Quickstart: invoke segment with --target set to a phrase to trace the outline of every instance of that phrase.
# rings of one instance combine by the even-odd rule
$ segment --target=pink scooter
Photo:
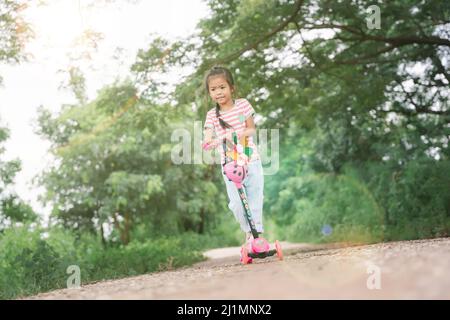
[[[270,250],[269,242],[265,239],[259,236],[259,235],[254,224],[244,188],[243,182],[248,173],[248,169],[247,165],[239,165],[237,160],[226,156],[226,139],[223,139],[222,144],[225,156],[225,162],[223,165],[223,171],[227,178],[235,184],[237,188],[245,213],[246,219],[250,227],[253,238],[250,249],[245,244],[241,248],[241,263],[246,264],[251,263],[253,258],[259,258],[263,259],[276,254],[281,261],[283,257],[281,246],[278,240],[275,241],[275,249]],[[242,148],[238,148],[237,137],[233,132],[234,148],[233,152],[237,152],[242,153]],[[214,144],[204,144],[203,149],[208,150],[215,146]]]

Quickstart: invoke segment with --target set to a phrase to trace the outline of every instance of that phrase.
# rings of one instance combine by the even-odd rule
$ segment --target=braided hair
[[[231,73],[227,68],[219,66],[215,66],[210,69],[206,75],[205,80],[205,84],[207,93],[209,93],[209,78],[215,76],[223,76],[231,88],[234,88],[234,81]],[[221,119],[219,111],[220,111],[220,107],[218,103],[216,103],[215,112],[216,110],[216,116],[219,120],[219,122],[222,128],[232,128],[232,126],[230,125],[222,119]]]

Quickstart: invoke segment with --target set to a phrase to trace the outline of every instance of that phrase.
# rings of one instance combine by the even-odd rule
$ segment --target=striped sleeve
[[[208,112],[207,114],[205,123],[204,128],[205,129],[209,128],[214,129],[214,126],[211,112]]]
[[[255,116],[255,111],[251,104],[246,100],[244,101],[246,102],[243,108],[244,109],[243,113],[246,121],[250,116]]]

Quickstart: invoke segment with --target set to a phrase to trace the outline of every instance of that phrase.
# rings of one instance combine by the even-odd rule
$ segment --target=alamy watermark
[[[204,151],[201,145],[203,134],[203,128],[201,120],[193,122],[193,138],[190,130],[184,128],[180,128],[173,131],[171,137],[171,141],[174,145],[171,150],[171,159],[173,163],[177,165],[186,164],[220,164],[220,155],[216,152]],[[279,168],[279,129],[258,129],[256,134],[253,137],[255,143],[263,165],[265,175],[272,175],[277,173]]]
[[[67,280],[67,288],[70,289],[79,289],[81,286],[81,274],[80,267],[77,265],[72,265],[67,268],[66,273],[70,275]]]
[[[371,262],[366,262],[367,270],[367,272],[370,276],[367,278],[366,285],[369,290],[373,290],[375,289],[380,290],[381,288],[381,268]]]
[[[366,10],[367,13],[370,14],[366,19],[367,27],[369,30],[376,29],[381,29],[381,19],[380,8],[376,5],[370,5]]]

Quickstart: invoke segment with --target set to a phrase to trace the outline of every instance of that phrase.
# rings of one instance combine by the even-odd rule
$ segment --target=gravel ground
[[[205,253],[208,259],[191,267],[139,276],[84,285],[79,289],[63,289],[37,295],[27,299],[181,299],[185,300],[198,299],[349,299],[450,299],[450,238],[383,243],[370,245],[349,246],[345,244],[317,245],[282,243],[285,253],[284,261],[280,261],[275,257],[256,260],[251,265],[240,265],[239,260],[239,248],[227,248],[211,250]]]

